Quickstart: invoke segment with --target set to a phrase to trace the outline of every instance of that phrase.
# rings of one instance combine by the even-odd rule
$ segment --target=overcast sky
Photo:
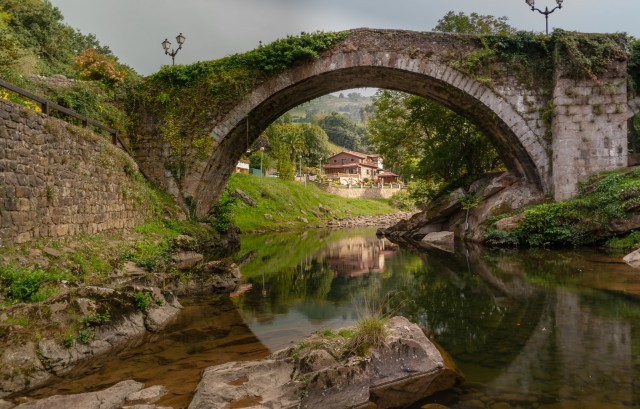
[[[264,43],[289,35],[319,30],[332,31],[362,27],[403,29],[423,31],[430,31],[447,11],[507,16],[511,25],[522,30],[544,31],[544,16],[530,10],[523,0],[49,0],[61,10],[67,23],[85,33],[94,33],[102,43],[109,46],[122,62],[132,67],[141,74],[148,75],[158,70],[163,64],[170,64],[170,57],[163,54],[161,43],[167,37],[175,46],[175,37],[181,32],[187,39],[183,48],[176,57],[176,63],[182,64],[213,59],[255,48],[260,40]],[[640,0],[564,0],[563,8],[550,15],[550,28],[554,27],[585,32],[624,32],[640,38]],[[536,7],[555,6],[555,0],[536,0]]]

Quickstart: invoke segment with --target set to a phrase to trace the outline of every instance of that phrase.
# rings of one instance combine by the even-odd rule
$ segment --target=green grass
[[[232,207],[232,220],[243,232],[274,229],[282,227],[293,228],[306,226],[299,218],[305,218],[312,226],[334,219],[343,219],[364,215],[377,215],[394,213],[398,210],[390,206],[387,200],[369,199],[348,199],[326,193],[311,183],[306,184],[250,175],[234,174],[229,181],[228,187],[232,192],[236,189],[241,189],[257,202],[257,207],[251,207],[238,200]],[[273,215],[273,220],[265,219],[265,214]],[[330,211],[322,211],[320,205],[324,208]]]

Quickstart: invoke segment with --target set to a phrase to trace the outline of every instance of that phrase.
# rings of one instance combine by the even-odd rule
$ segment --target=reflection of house
[[[361,237],[345,239],[328,247],[326,251],[325,262],[332,269],[336,275],[350,277],[354,277],[371,273],[378,273],[383,271],[385,266],[385,256],[389,256],[397,251],[397,246],[384,239],[370,238],[366,239]]]
[[[238,162],[235,168],[235,173],[238,173],[249,174],[249,165],[248,163]]]

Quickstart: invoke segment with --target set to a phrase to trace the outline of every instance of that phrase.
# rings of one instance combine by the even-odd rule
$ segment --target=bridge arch
[[[494,145],[508,168],[546,192],[550,192],[548,147],[541,135],[540,128],[533,127],[513,99],[442,62],[422,56],[411,56],[415,51],[399,50],[373,41],[372,44],[350,44],[325,52],[317,59],[293,68],[268,80],[257,87],[234,107],[212,130],[212,136],[217,143],[215,154],[209,158],[198,178],[198,182],[189,184],[191,190],[182,194],[193,197],[199,213],[206,214],[225,185],[238,160],[249,144],[253,142],[267,126],[291,108],[320,96],[346,89],[365,87],[375,87],[407,92],[437,101],[475,123]]]

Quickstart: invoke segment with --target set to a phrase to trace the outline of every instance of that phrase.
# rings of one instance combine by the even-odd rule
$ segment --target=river
[[[640,272],[603,253],[589,250],[532,250],[526,251],[461,248],[454,254],[412,249],[376,237],[374,228],[244,236],[238,259],[246,260],[241,268],[246,292],[227,297],[194,297],[180,299],[185,307],[179,317],[161,333],[147,337],[119,353],[81,366],[30,395],[36,397],[101,389],[126,378],[166,386],[171,392],[158,403],[178,408],[187,406],[202,369],[229,361],[261,358],[318,330],[351,325],[369,309],[405,316],[422,326],[441,347],[449,353],[467,380],[463,385],[414,406],[435,402],[457,409],[520,409],[640,408]]]

